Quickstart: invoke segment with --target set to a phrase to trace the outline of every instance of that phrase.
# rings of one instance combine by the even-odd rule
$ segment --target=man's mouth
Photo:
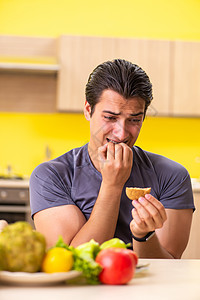
[[[112,142],[113,144],[126,143],[126,145],[128,141],[127,140],[125,141],[117,141],[107,138],[106,137],[107,142]]]

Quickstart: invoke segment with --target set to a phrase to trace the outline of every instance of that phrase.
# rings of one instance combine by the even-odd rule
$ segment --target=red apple
[[[122,248],[108,248],[101,250],[96,257],[96,262],[100,264],[102,266],[102,270],[100,274],[99,275],[99,279],[102,283],[107,284],[117,285],[121,284],[125,284],[130,281],[133,277],[134,275],[137,262],[136,256],[138,256],[131,250],[130,250]]]

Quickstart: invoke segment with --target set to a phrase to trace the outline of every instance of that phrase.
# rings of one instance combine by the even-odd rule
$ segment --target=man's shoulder
[[[179,173],[179,172],[187,174],[187,171],[185,167],[179,163],[165,156],[151,152],[144,150],[137,146],[134,146],[134,148],[135,162],[139,164],[145,168],[149,169],[153,169],[155,171],[159,173],[162,172],[167,172],[171,171]]]
[[[36,167],[33,171],[31,176],[35,175],[43,177],[49,176],[51,174],[62,176],[65,173],[69,173],[73,172],[74,168],[75,168],[88,163],[87,154],[87,145],[84,145],[84,146],[72,149],[69,151],[51,160],[44,162],[43,162]]]

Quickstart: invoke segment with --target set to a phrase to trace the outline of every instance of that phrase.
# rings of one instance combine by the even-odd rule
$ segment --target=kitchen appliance
[[[16,179],[0,179],[0,219],[4,219],[5,220],[9,223],[13,223],[17,221],[26,221],[32,224],[33,226],[33,222],[30,215],[29,192],[29,184],[28,180]]]

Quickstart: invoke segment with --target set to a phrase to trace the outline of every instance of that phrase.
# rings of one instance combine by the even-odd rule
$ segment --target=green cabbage
[[[40,270],[41,265],[45,252],[46,248],[46,244],[44,236],[40,233],[34,230],[30,224],[26,222],[20,221],[8,225],[4,228],[0,234],[0,269],[9,271],[14,272],[36,272]]]

